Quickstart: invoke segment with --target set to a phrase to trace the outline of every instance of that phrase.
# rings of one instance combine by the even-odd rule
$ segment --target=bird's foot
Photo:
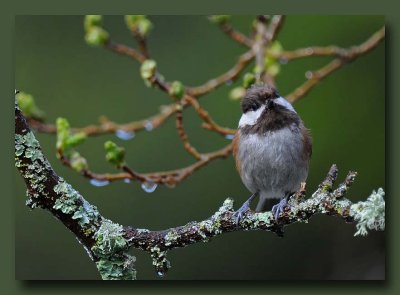
[[[242,219],[244,215],[250,208],[251,201],[256,197],[257,193],[254,193],[247,201],[243,203],[243,204],[234,214],[236,224],[239,224],[240,220]]]
[[[288,204],[288,202],[287,197],[285,197],[281,199],[280,202],[272,207],[272,213],[276,221],[278,220],[279,216],[283,213],[285,208]]]

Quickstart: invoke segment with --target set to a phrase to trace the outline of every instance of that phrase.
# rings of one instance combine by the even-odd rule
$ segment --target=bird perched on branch
[[[259,195],[259,201],[255,211],[260,212],[265,210],[267,199],[280,199],[280,202],[271,208],[276,221],[287,205],[288,198],[300,189],[301,183],[306,181],[309,168],[309,163],[312,152],[312,142],[309,130],[305,127],[303,122],[290,103],[280,95],[274,87],[263,84],[256,84],[248,89],[241,103],[242,115],[233,143],[233,153],[238,171],[244,184],[252,195],[235,214],[238,223],[245,212],[249,209],[251,201]]]

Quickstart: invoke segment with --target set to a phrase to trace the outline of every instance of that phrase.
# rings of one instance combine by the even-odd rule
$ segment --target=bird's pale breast
[[[240,138],[235,155],[237,159],[239,173],[245,186],[252,192],[260,191],[261,198],[283,198],[285,194],[297,191],[301,183],[306,180],[308,171],[308,159],[304,157],[304,134],[299,126],[293,125],[285,128],[273,131],[269,131],[264,134],[242,134],[238,130]]]

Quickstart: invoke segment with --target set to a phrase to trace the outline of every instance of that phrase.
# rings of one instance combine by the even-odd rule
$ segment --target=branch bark
[[[15,164],[25,181],[28,191],[28,198],[27,205],[32,208],[40,207],[46,210],[64,224],[66,228],[72,231],[86,250],[89,256],[96,264],[102,279],[132,280],[136,278],[136,271],[134,267],[135,257],[127,252],[132,247],[149,252],[158,275],[163,276],[171,266],[166,257],[167,251],[200,242],[208,242],[213,237],[225,233],[235,231],[260,230],[273,232],[280,236],[284,234],[284,227],[297,222],[306,222],[315,214],[335,215],[343,219],[347,222],[357,222],[357,234],[365,235],[368,229],[384,230],[385,224],[385,202],[383,198],[384,193],[382,189],[375,192],[364,202],[354,203],[344,197],[355,176],[355,172],[350,172],[343,183],[334,191],[333,186],[337,176],[337,166],[333,165],[328,174],[317,190],[309,199],[305,200],[303,190],[290,200],[289,205],[279,219],[275,220],[271,212],[256,213],[248,210],[238,224],[234,218],[233,199],[226,199],[221,207],[211,217],[199,222],[191,222],[185,225],[161,231],[153,231],[131,227],[124,227],[103,217],[95,206],[86,201],[75,189],[56,174],[42,152],[39,144],[16,103],[15,108]]]

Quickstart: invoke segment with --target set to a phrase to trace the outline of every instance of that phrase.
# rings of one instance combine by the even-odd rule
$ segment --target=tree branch
[[[136,271],[134,267],[135,256],[128,254],[130,246],[150,253],[157,272],[162,277],[171,266],[166,257],[167,251],[200,242],[208,242],[213,237],[228,232],[254,230],[271,231],[282,237],[284,231],[284,227],[297,222],[307,222],[314,214],[322,214],[338,216],[348,222],[356,222],[358,230],[355,234],[365,235],[369,229],[384,230],[385,226],[385,202],[383,198],[384,192],[380,189],[372,194],[365,202],[354,203],[343,197],[348,188],[354,180],[355,172],[350,172],[343,183],[333,192],[333,185],[337,176],[337,168],[333,164],[326,178],[312,196],[306,200],[296,197],[291,199],[289,205],[279,219],[275,220],[271,212],[256,213],[248,210],[238,224],[234,218],[233,200],[227,199],[215,214],[200,222],[191,222],[185,225],[161,231],[153,231],[131,227],[124,227],[103,217],[97,209],[83,198],[79,193],[55,173],[42,152],[39,144],[16,104],[15,109],[15,164],[24,179],[28,189],[28,198],[27,205],[32,208],[41,207],[61,221],[68,229],[72,231],[86,250],[89,256],[95,263],[103,279],[131,280],[136,278]],[[303,195],[305,191],[301,191],[298,195]]]
[[[240,74],[244,69],[253,59],[256,53],[252,49],[239,56],[239,57],[236,63],[233,67],[223,74],[215,78],[211,79],[203,84],[199,86],[195,87],[187,87],[187,93],[192,96],[197,97],[204,95],[212,91],[229,81],[234,81]]]
[[[178,131],[178,133],[183,145],[187,152],[193,156],[196,160],[200,160],[201,159],[201,155],[194,146],[190,143],[186,132],[183,125],[183,117],[182,106],[180,106],[180,110],[176,112],[176,127]]]
[[[240,44],[250,48],[252,46],[253,42],[253,40],[247,37],[247,36],[240,32],[234,29],[230,23],[226,22],[223,22],[219,24],[219,28],[227,35],[233,40]]]
[[[333,164],[326,178],[315,193],[309,199],[302,201],[294,198],[290,199],[290,206],[286,207],[285,211],[277,222],[271,212],[256,213],[249,210],[237,225],[234,213],[233,200],[226,199],[222,206],[211,217],[200,222],[191,222],[183,226],[161,231],[151,231],[126,227],[125,236],[132,246],[151,253],[153,257],[153,262],[158,273],[165,273],[171,265],[166,258],[167,251],[183,247],[200,242],[208,242],[211,238],[228,232],[237,231],[259,230],[275,232],[278,236],[283,236],[285,227],[291,224],[299,222],[307,223],[310,218],[317,214],[322,214],[339,217],[347,222],[352,222],[360,220],[360,216],[368,212],[368,216],[362,221],[370,227],[364,226],[362,233],[358,230],[355,234],[367,234],[367,229],[384,230],[385,224],[385,202],[383,198],[384,193],[382,189],[372,193],[366,202],[361,202],[354,204],[348,199],[336,197],[336,191],[332,193],[332,186],[336,179],[337,173],[337,167]],[[347,177],[345,182],[338,187],[346,186]],[[357,228],[361,227],[358,222]]]
[[[356,59],[360,56],[370,51],[377,46],[380,42],[385,36],[385,28],[383,27],[375,33],[367,40],[358,46],[354,46],[348,49],[340,49],[340,57],[336,58],[332,61],[323,67],[316,71],[307,73],[308,80],[303,84],[292,92],[286,96],[287,100],[292,103],[296,102],[302,98],[323,79],[328,76],[335,71],[343,66]],[[332,53],[329,48],[324,51],[327,53],[329,52]]]
[[[38,207],[43,208],[60,221],[74,234],[89,256],[95,263],[103,279],[136,279],[136,272],[134,265],[135,258],[127,252],[128,247],[123,236],[122,227],[102,217],[96,207],[90,204],[70,185],[57,175],[43,154],[39,144],[16,103],[15,108],[15,165],[26,183],[28,199],[26,203],[32,209]]]
[[[368,39],[366,41],[359,45],[348,48],[344,48],[336,46],[328,46],[324,47],[312,46],[305,48],[301,48],[290,51],[284,51],[278,54],[270,53],[274,57],[289,61],[290,60],[307,57],[318,56],[331,56],[346,59],[351,58],[355,55],[366,53],[374,48],[382,41],[385,36],[385,28],[383,27],[375,33]]]
[[[159,113],[148,118],[123,124],[119,124],[111,120],[104,116],[100,118],[100,125],[89,125],[84,127],[76,128],[71,128],[72,133],[77,133],[82,132],[86,134],[86,136],[96,136],[106,134],[115,133],[118,131],[122,130],[126,132],[137,132],[145,130],[150,131],[159,127],[169,118],[177,111],[177,104],[173,103],[168,105],[161,106]],[[43,133],[53,134],[57,134],[56,126],[53,124],[43,122],[32,118],[28,118],[28,121],[31,127],[36,130]]]

